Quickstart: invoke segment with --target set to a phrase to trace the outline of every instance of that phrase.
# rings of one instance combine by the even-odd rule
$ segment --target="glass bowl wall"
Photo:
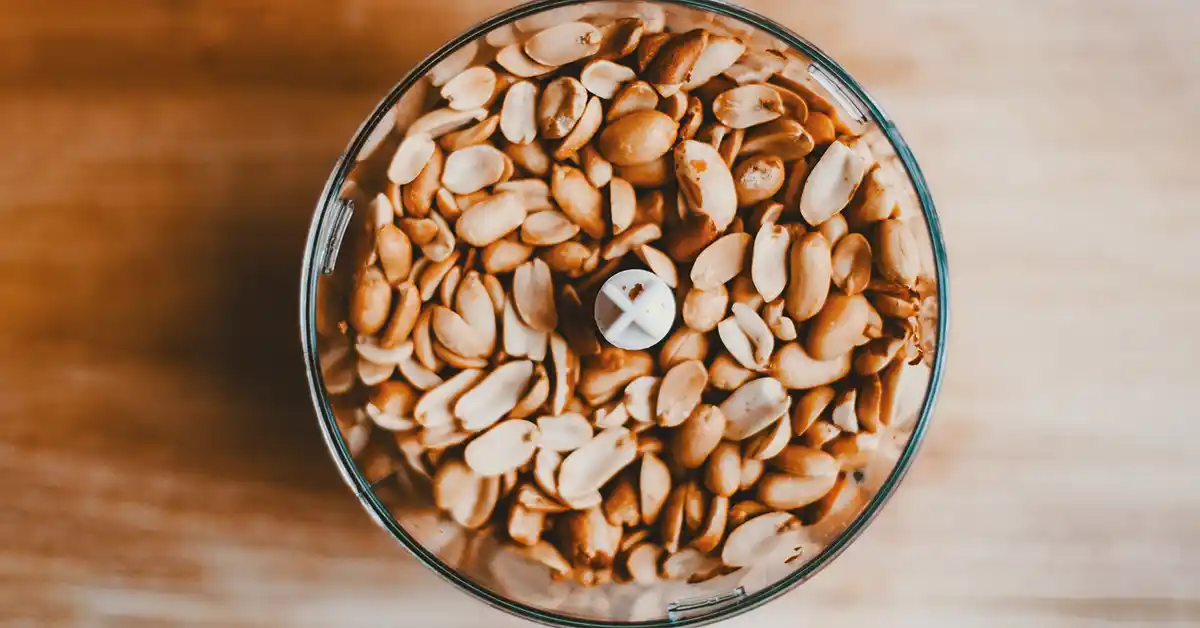
[[[429,568],[468,593],[504,610],[557,626],[687,625],[725,618],[761,604],[806,580],[835,558],[865,528],[896,489],[912,461],[927,428],[943,370],[947,296],[945,252],[933,203],[916,161],[890,119],[842,68],[804,39],[764,17],[730,5],[704,1],[640,1],[564,2],[536,2],[516,8],[477,25],[418,64],[369,115],[336,165],[318,203],[308,239],[301,282],[301,332],[312,398],[328,447],[345,480],[374,519]],[[618,584],[590,587],[551,578],[546,568],[527,560],[495,540],[490,533],[466,531],[437,512],[426,479],[397,463],[393,435],[373,425],[363,412],[365,387],[332,368],[354,351],[342,321],[353,272],[364,254],[366,202],[381,186],[382,173],[405,128],[437,97],[427,76],[455,72],[489,53],[487,34],[501,29],[534,30],[577,18],[599,22],[632,15],[659,21],[675,32],[703,28],[742,39],[750,49],[779,51],[790,59],[785,72],[831,104],[847,127],[866,142],[880,166],[901,187],[900,214],[911,223],[922,252],[923,335],[924,361],[904,368],[893,423],[883,434],[882,444],[843,492],[834,512],[809,531],[821,549],[788,562],[778,561],[696,583]]]

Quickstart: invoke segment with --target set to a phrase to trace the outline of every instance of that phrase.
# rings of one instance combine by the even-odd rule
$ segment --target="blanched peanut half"
[[[729,304],[729,295],[725,286],[721,284],[710,290],[699,290],[694,287],[689,290],[682,306],[682,317],[687,327],[700,332],[708,332],[716,328],[717,324],[725,317]]]
[[[629,166],[647,163],[663,157],[674,143],[678,130],[678,124],[664,113],[654,110],[644,110],[630,113],[609,124],[599,135],[598,147],[602,155],[613,164],[620,166]]]
[[[594,26],[585,22],[566,22],[546,29],[536,34],[524,43],[524,52],[536,62],[548,66],[561,66],[595,54],[599,51],[602,38],[600,31]]]
[[[833,400],[836,394],[834,390],[828,386],[818,386],[806,391],[800,398],[792,414],[793,432],[798,435],[802,435],[813,425]]]
[[[658,392],[655,414],[659,425],[665,427],[676,427],[685,421],[700,403],[701,396],[707,386],[708,374],[704,364],[698,360],[687,360],[674,365],[664,376]]]
[[[413,271],[413,244],[403,232],[390,222],[376,232],[376,251],[379,256],[379,264],[383,269],[383,273],[393,285],[408,280],[408,275]]]
[[[712,556],[693,547],[683,548],[667,557],[662,563],[661,573],[664,579],[679,580],[689,579],[700,574],[706,573],[718,567],[720,562],[718,558]]]
[[[459,251],[455,251],[442,260],[428,264],[421,272],[417,282],[421,295],[422,300],[427,302],[435,296],[441,283],[455,265],[460,257]]]
[[[460,396],[478,383],[483,376],[483,372],[475,369],[465,369],[436,387],[424,393],[415,406],[413,414],[415,421],[426,428],[452,427],[454,423],[454,416],[451,409]]]
[[[423,115],[412,123],[406,131],[406,137],[423,135],[434,140],[448,133],[462,128],[474,122],[480,121],[487,117],[488,112],[485,108],[480,108],[461,111],[449,108],[444,108],[431,111]]]
[[[525,208],[530,212],[546,210],[555,208],[550,200],[550,191],[548,183],[540,179],[531,179],[519,179],[496,184],[493,189],[496,195],[508,192],[516,194],[520,197]]]
[[[365,269],[357,279],[352,295],[349,311],[349,322],[354,329],[363,335],[373,335],[379,332],[387,322],[391,308],[392,290],[381,270],[373,266]]]
[[[636,78],[636,73],[633,69],[606,59],[596,59],[587,63],[580,72],[580,82],[593,94],[606,100],[613,98],[622,85]]]
[[[543,252],[540,256],[553,271],[563,273],[572,278],[578,278],[594,269],[592,262],[599,262],[596,251],[579,242],[571,241],[565,241],[554,245]]]
[[[861,229],[871,222],[876,222],[894,217],[897,209],[897,200],[898,194],[888,172],[879,166],[875,166],[865,176],[860,195],[862,202],[854,202],[843,212],[852,225],[857,229]]]
[[[701,403],[680,426],[678,430],[672,433],[671,450],[673,459],[685,469],[695,469],[700,467],[721,441],[727,419],[718,407]]]
[[[454,300],[455,310],[471,328],[485,346],[484,353],[478,357],[486,357],[494,353],[496,337],[496,317],[494,304],[478,272],[472,270],[465,273],[458,287],[457,294]]]
[[[628,475],[624,475],[617,479],[613,488],[603,503],[603,510],[606,518],[610,525],[635,526],[640,523],[641,519],[638,503],[639,498],[637,489]]]
[[[661,228],[655,224],[640,224],[635,227],[626,230],[609,241],[602,251],[602,255],[605,260],[617,260],[630,252],[644,245],[659,239],[662,234]]]
[[[615,95],[609,108],[607,116],[607,121],[612,122],[636,111],[654,110],[658,105],[659,98],[657,93],[650,84],[644,81],[636,80],[625,85]]]
[[[656,160],[631,166],[620,166],[615,169],[615,174],[626,180],[636,188],[658,188],[667,184],[674,177],[670,159],[665,156]]]
[[[633,461],[636,455],[636,437],[628,430],[621,427],[602,431],[581,447],[570,453],[563,461],[558,474],[557,483],[558,493],[563,496],[581,495],[597,490],[622,469]]]
[[[501,110],[499,126],[502,133],[509,142],[516,144],[526,144],[536,139],[538,130],[536,112],[536,107],[538,92],[537,85],[529,81],[520,81],[511,86],[506,92]]]
[[[868,432],[877,433],[882,426],[880,414],[883,392],[881,380],[876,374],[863,379],[858,388],[856,398],[855,413],[861,427]]]
[[[658,250],[646,245],[642,245],[634,249],[635,254],[650,270],[663,279],[666,284],[672,288],[676,287],[678,280],[677,270],[673,261],[665,254]]]
[[[854,195],[864,176],[869,165],[867,161],[844,144],[838,140],[829,146],[809,175],[800,198],[800,211],[803,218],[811,225],[820,225],[843,209]]]
[[[486,429],[512,410],[525,393],[533,373],[533,362],[526,360],[518,360],[501,365],[490,372],[474,387],[457,400],[454,406],[454,413],[461,423],[463,429],[474,432]]]
[[[643,457],[638,473],[638,503],[641,514],[641,522],[649,526],[656,521],[665,503],[671,488],[671,476],[668,467],[659,457],[652,453],[646,453]]]
[[[429,218],[437,229],[432,240],[421,246],[422,251],[426,257],[435,262],[441,262],[454,257],[457,253],[455,246],[456,240],[452,230],[442,216],[437,212],[430,212]]]
[[[659,531],[665,551],[674,552],[678,550],[681,543],[688,485],[682,484],[675,487],[669,494],[660,514]]]
[[[442,175],[442,185],[456,194],[471,194],[498,182],[505,170],[506,156],[491,145],[481,144],[462,149],[451,153],[446,159]]]
[[[579,157],[583,171],[589,182],[596,188],[602,188],[611,182],[613,172],[613,166],[599,152],[593,144],[587,144],[580,150]]]
[[[777,91],[781,98],[785,111],[784,115],[789,117],[799,123],[804,124],[808,119],[810,114],[808,104],[800,94],[790,88],[777,84],[770,84],[771,87]]]
[[[658,563],[663,553],[663,549],[654,543],[641,543],[630,550],[626,559],[626,569],[634,582],[641,584],[650,584],[659,580],[658,571]]]
[[[783,293],[788,283],[788,255],[790,244],[790,233],[786,228],[772,224],[760,228],[754,239],[751,267],[751,275],[754,286],[765,301],[773,301]]]
[[[824,306],[829,295],[832,272],[832,252],[828,241],[819,232],[812,232],[805,235],[790,248],[790,281],[786,289],[785,300],[788,313],[796,322],[803,322],[815,316]]]
[[[529,259],[533,251],[533,247],[524,244],[517,240],[509,239],[500,239],[487,246],[479,257],[487,273],[498,274],[512,271]]]
[[[534,213],[526,217],[521,227],[521,240],[527,244],[534,246],[550,246],[561,243],[565,243],[579,233],[580,228],[563,213],[555,210],[547,210]]]
[[[761,315],[764,321],[778,340],[788,342],[796,339],[799,334],[794,321],[785,315],[785,305],[783,299],[777,299],[763,306]]]
[[[632,225],[637,207],[637,200],[635,191],[630,183],[619,177],[613,177],[609,183],[609,216],[614,236],[619,235]]]
[[[475,495],[479,492],[482,479],[473,473],[465,463],[460,460],[452,459],[442,463],[438,468],[432,479],[433,496],[435,505],[440,509],[451,512],[464,510],[469,511],[474,504],[469,502],[463,510],[456,507],[465,500],[473,502]]]
[[[502,315],[503,327],[503,350],[511,357],[527,357],[539,362],[545,358],[548,345],[548,334],[534,329],[526,325],[517,312],[512,297],[508,295]]]
[[[654,421],[654,406],[662,380],[654,376],[642,376],[630,382],[624,389],[623,404],[628,414],[636,421],[643,423],[650,423]]]
[[[705,469],[705,486],[714,494],[727,497],[732,495],[739,489],[740,483],[741,457],[738,443],[727,441],[721,441],[708,457]]]
[[[659,109],[677,123],[681,121],[687,110],[688,106],[688,95],[680,91],[668,96],[664,96],[660,104]]]
[[[630,351],[612,347],[605,347],[598,355],[590,356],[583,366],[578,389],[583,398],[589,405],[598,406],[610,400],[631,382],[639,377],[651,374],[654,367],[654,361],[649,354],[639,351]]]
[[[405,282],[396,289],[396,302],[387,326],[383,331],[378,344],[385,349],[391,349],[408,339],[415,325],[420,311],[421,302],[417,287],[410,282]]]
[[[527,220],[525,206],[519,196],[513,193],[500,193],[474,205],[461,215],[455,226],[458,237],[472,246],[483,247],[490,245],[519,228]]]
[[[766,473],[759,483],[756,494],[758,500],[769,507],[781,510],[790,510],[803,507],[816,502],[826,495],[832,488],[838,477],[837,472],[830,475],[800,476],[784,473]]]
[[[555,414],[562,414],[569,410],[577,412],[585,412],[587,407],[575,402],[574,391],[578,381],[579,367],[579,359],[571,350],[563,337],[556,333],[550,333],[550,352],[554,369],[553,374],[553,393],[551,399],[551,412]]]
[[[839,430],[846,432],[858,432],[858,415],[854,413],[854,402],[857,398],[859,391],[852,389],[843,390],[834,398],[833,407],[829,412],[829,421],[837,426]]]
[[[486,66],[477,66],[466,70],[448,81],[441,89],[441,96],[447,100],[450,107],[457,110],[469,110],[485,106],[491,97],[496,87],[497,79],[495,72]]]
[[[441,384],[443,380],[436,372],[427,368],[413,358],[414,349],[412,340],[399,345],[398,349],[402,351],[397,367],[404,380],[421,390],[429,390]],[[428,321],[429,316],[423,313],[421,317]]]
[[[784,163],[777,155],[761,154],[752,156],[738,163],[733,172],[739,207],[746,208],[772,197],[783,187],[786,173]]]
[[[402,186],[400,193],[401,199],[396,203],[398,207],[402,205],[406,213],[415,217],[423,217],[428,216],[433,207],[436,195],[441,186],[440,179],[444,164],[445,155],[441,148],[435,147],[433,153],[415,179],[409,184]]]
[[[805,128],[813,138],[814,142],[819,146],[833,142],[836,138],[837,133],[832,119],[826,114],[819,112],[812,112],[804,122]]]
[[[708,216],[718,231],[724,230],[732,222],[737,210],[737,193],[732,174],[717,150],[707,144],[692,140],[685,140],[676,147],[674,153],[676,178],[683,193],[693,211]]]
[[[560,139],[566,136],[576,125],[583,115],[589,99],[587,90],[581,82],[573,77],[565,76],[555,79],[546,85],[537,107],[537,121],[543,137],[549,139]]]
[[[889,219],[879,222],[876,235],[877,247],[876,263],[882,275],[888,280],[911,289],[915,289],[920,269],[920,261],[916,240],[906,224],[896,219]]]
[[[740,85],[765,81],[777,72],[782,71],[787,61],[781,52],[773,50],[758,51],[754,50],[749,50],[739,58],[735,64],[722,73]]]
[[[695,532],[704,522],[706,495],[701,483],[693,479],[685,483],[687,490],[684,500],[684,527],[687,532]]]
[[[841,430],[831,422],[825,419],[818,419],[801,437],[801,442],[809,448],[818,449],[829,443],[841,433]]]
[[[426,134],[417,133],[408,135],[400,144],[387,169],[387,176],[389,180],[397,184],[407,184],[413,181],[425,166],[432,156],[436,147],[432,139]]]
[[[529,509],[519,504],[514,504],[510,509],[507,530],[510,537],[519,544],[526,546],[534,545],[539,541],[545,522],[546,517],[544,512]]]
[[[811,322],[805,342],[805,348],[812,357],[821,360],[831,360],[848,353],[863,340],[863,333],[866,328],[870,303],[860,294],[852,296],[834,292],[830,296],[822,310]]]
[[[513,295],[516,308],[521,317],[530,327],[543,332],[553,332],[558,323],[554,298],[553,281],[549,267],[539,258],[524,263],[516,269],[513,279]]]
[[[843,469],[853,469],[862,467],[868,462],[871,453],[878,449],[879,435],[868,432],[860,432],[858,433],[843,433],[828,443],[825,449],[836,459]]]
[[[579,121],[563,139],[553,153],[554,158],[558,160],[572,159],[579,150],[590,142],[599,129],[603,121],[603,107],[599,98],[593,97],[589,100]]]
[[[529,78],[543,75],[554,70],[554,66],[546,65],[536,62],[526,54],[521,43],[514,43],[500,49],[496,54],[495,61],[503,68],[514,75],[523,78]]]
[[[780,117],[785,111],[779,92],[767,84],[752,84],[733,88],[719,95],[713,102],[713,112],[717,119],[727,126],[734,129],[742,129],[772,121]]]
[[[780,348],[773,356],[768,370],[772,376],[777,377],[788,389],[806,389],[831,383],[840,379],[850,372],[852,363],[852,355],[850,351],[828,360],[820,360],[811,356],[801,343],[791,342]]]
[[[729,353],[720,353],[709,366],[709,380],[717,390],[733,391],[755,376],[755,372],[742,366]]]
[[[861,375],[871,375],[879,373],[895,359],[905,345],[905,339],[885,337],[873,340],[862,347],[857,353],[854,359],[854,371]]]
[[[734,154],[749,155],[764,153],[776,155],[785,161],[799,160],[811,153],[815,146],[811,137],[799,122],[789,118],[781,118],[774,121],[754,127],[747,133]],[[727,154],[723,147],[722,153]]]
[[[707,44],[709,33],[701,28],[683,33],[672,35],[655,50],[649,50],[648,59],[644,64],[643,78],[652,84],[663,96],[668,96],[676,92],[683,86]],[[644,43],[650,38],[643,37]]]
[[[748,233],[730,233],[718,239],[703,250],[694,263],[690,274],[694,289],[711,290],[733,279],[743,268],[753,237]]]
[[[485,477],[498,476],[523,465],[534,456],[539,435],[537,426],[527,420],[505,420],[495,425],[468,444],[464,451],[464,460],[475,474]]]
[[[781,551],[790,551],[804,542],[804,536],[799,520],[792,514],[785,512],[770,512],[750,519],[731,531],[725,542],[721,555],[722,562],[731,567],[745,567],[761,561],[775,559]]]
[[[733,315],[717,325],[719,335],[728,352],[744,367],[752,370],[762,370],[766,368],[774,348],[774,336],[759,315],[750,307],[742,303],[734,303],[731,309]]]
[[[732,168],[737,157],[741,154],[745,138],[745,129],[732,129],[722,138],[717,148],[719,154],[728,167]],[[747,155],[755,153],[747,151]],[[729,128],[722,125],[722,128],[728,129]],[[764,128],[771,126],[769,123]],[[757,152],[765,152],[761,150]]]
[[[707,43],[693,67],[684,86],[684,90],[690,90],[705,84],[711,79],[731,68],[746,51],[746,46],[740,41],[732,37],[716,35],[710,35]]]
[[[607,228],[604,218],[603,197],[580,170],[570,166],[554,165],[551,181],[551,192],[555,200],[566,215],[586,233],[591,237],[599,239],[605,236]]]
[[[357,375],[364,385],[373,386],[386,381],[395,370],[395,364],[376,364],[360,357],[355,364]]]
[[[483,358],[489,353],[486,339],[458,313],[442,306],[434,305],[432,309],[432,330],[440,345],[454,354],[466,358]]]
[[[745,459],[764,460],[772,458],[780,453],[785,448],[792,437],[791,422],[785,414],[771,426],[746,441],[744,455]]]
[[[761,431],[786,413],[790,404],[790,400],[784,387],[779,380],[769,377],[765,377],[745,383],[719,406],[727,419],[724,438],[734,441],[741,441]]]
[[[550,171],[551,159],[540,142],[535,141],[527,144],[507,144],[503,150],[515,164],[533,176],[543,177]]]
[[[390,431],[407,431],[416,427],[415,419],[411,418],[418,394],[414,388],[406,383],[392,380],[380,382],[378,386],[373,390],[364,409],[367,415],[377,426]]]
[[[864,290],[871,280],[872,253],[870,245],[863,235],[857,233],[844,236],[833,249],[832,258],[832,282],[845,293],[851,295],[858,294]]]
[[[539,447],[560,452],[569,452],[577,449],[592,439],[593,435],[593,430],[591,425],[583,415],[576,413],[566,413],[559,415],[544,416],[537,419],[537,423],[540,433]]]
[[[703,360],[707,358],[709,348],[708,339],[705,334],[686,328],[681,327],[672,334],[663,345],[659,358],[659,365],[662,370],[667,370],[679,363],[688,360]]]

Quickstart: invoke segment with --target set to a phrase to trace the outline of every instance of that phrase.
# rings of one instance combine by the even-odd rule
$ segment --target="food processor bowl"
[[[417,64],[367,117],[336,164],[318,202],[306,246],[301,283],[301,337],[313,402],[328,448],[345,481],[377,523],[427,567],[463,591],[499,609],[546,624],[568,626],[685,626],[725,619],[763,604],[810,578],[828,564],[862,533],[892,496],[911,465],[928,428],[944,367],[948,301],[946,256],[934,204],[916,160],[889,117],[850,75],[812,43],[769,19],[739,7],[712,1],[691,0],[574,2],[545,0],[516,7],[473,27]],[[436,509],[427,476],[407,460],[422,453],[403,450],[392,432],[372,422],[363,408],[369,392],[353,369],[335,368],[353,357],[353,339],[344,322],[354,270],[371,252],[360,237],[370,219],[366,199],[378,192],[389,155],[394,152],[404,129],[438,97],[429,76],[451,77],[511,39],[567,21],[589,20],[598,25],[631,15],[676,32],[700,28],[741,39],[750,50],[775,51],[787,59],[788,78],[804,86],[828,105],[832,117],[867,145],[882,170],[896,184],[898,214],[911,224],[921,256],[919,341],[923,352],[918,363],[895,365],[889,399],[896,417],[879,435],[881,444],[855,472],[844,475],[837,498],[807,531],[814,544],[802,554],[689,581],[581,583],[572,578],[555,577],[546,566],[504,542],[489,528],[466,530]]]

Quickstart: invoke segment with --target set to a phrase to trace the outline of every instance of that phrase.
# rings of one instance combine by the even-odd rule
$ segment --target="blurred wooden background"
[[[522,622],[472,602],[424,571],[365,516],[341,484],[321,444],[306,392],[297,341],[296,296],[302,246],[313,204],[335,158],[372,104],[423,54],[477,20],[508,6],[505,1],[347,0],[312,2],[273,0],[0,0],[0,477],[0,626],[516,626]],[[769,2],[745,3],[803,33],[837,58],[883,102],[913,145],[935,190],[951,254],[953,313],[949,370],[932,433],[906,485],[862,540],[811,583],[729,626],[782,622],[842,626],[1135,626],[1200,624],[1200,413],[1188,392],[1200,379],[1200,175],[1200,5],[1194,0],[866,0]]]

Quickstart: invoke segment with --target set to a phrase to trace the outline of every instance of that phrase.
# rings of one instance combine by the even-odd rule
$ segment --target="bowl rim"
[[[375,107],[338,159],[319,198],[306,241],[301,273],[300,334],[310,393],[324,440],[341,475],[371,517],[424,565],[449,582],[491,606],[514,615],[548,625],[593,628],[611,627],[654,628],[673,626],[698,626],[733,617],[759,607],[798,586],[826,567],[862,534],[890,499],[909,470],[924,440],[939,395],[946,361],[949,317],[949,279],[947,255],[939,220],[928,184],[909,146],[877,101],[841,66],[812,43],[777,22],[748,9],[717,0],[636,0],[653,4],[670,4],[706,11],[744,22],[777,38],[806,55],[815,66],[833,76],[842,88],[848,89],[892,145],[917,193],[933,250],[938,304],[937,342],[927,390],[909,439],[882,487],[848,526],[812,560],[771,584],[728,605],[720,606],[705,614],[691,617],[628,622],[593,620],[548,611],[504,597],[450,568],[403,529],[373,492],[371,483],[359,472],[337,426],[318,359],[315,302],[318,276],[319,239],[327,232],[339,192],[370,132],[397,102],[404,93],[438,63],[464,45],[495,28],[536,13],[573,4],[585,4],[602,0],[535,0],[496,14],[464,31],[416,64]]]

